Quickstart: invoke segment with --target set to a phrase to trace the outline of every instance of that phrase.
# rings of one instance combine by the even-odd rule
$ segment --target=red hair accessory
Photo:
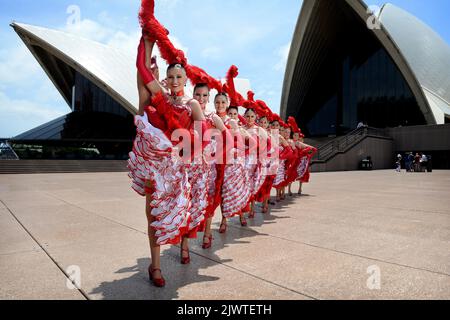
[[[284,128],[290,128],[289,124],[288,124],[282,120],[281,121],[281,117],[279,121],[281,127],[282,126]]]
[[[161,56],[168,64],[172,64],[176,63],[180,64],[185,68],[187,76],[193,85],[200,83],[205,83],[212,89],[221,90],[222,86],[220,82],[209,75],[202,69],[193,65],[189,65],[186,57],[183,51],[176,48],[174,46],[168,37],[169,31],[154,17],[154,0],[141,0],[141,6],[139,14],[139,21],[144,34],[149,40],[157,43]]]
[[[254,102],[254,97],[255,95],[253,91],[248,91],[247,94],[247,99],[252,102]]]
[[[294,117],[290,116],[289,118],[288,116],[288,124],[289,124],[291,128],[293,133],[300,133],[301,135],[301,131],[298,126]]]
[[[265,117],[270,121],[270,120],[272,117],[272,112],[271,110],[264,101],[260,100],[257,100],[256,102],[259,108],[258,108],[260,111],[259,116],[262,117],[260,118]]]
[[[238,68],[234,65],[232,65],[228,71],[226,77],[226,82],[223,86],[223,91],[227,93],[230,99],[230,106],[242,106],[245,100],[236,90],[235,87],[234,79],[238,76]]]
[[[185,66],[187,76],[190,80],[193,85],[197,85],[195,84],[204,83],[208,85],[209,89],[215,89],[219,91],[221,91],[222,86],[220,82],[209,75],[207,72],[200,68],[196,66],[190,65]]]
[[[250,91],[248,91],[247,94],[247,100],[243,102],[243,107],[247,109],[252,109],[256,110],[258,107],[255,101],[254,100],[254,92]]]

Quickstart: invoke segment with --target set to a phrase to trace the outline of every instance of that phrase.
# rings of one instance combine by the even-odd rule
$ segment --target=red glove
[[[149,84],[150,83],[155,80],[155,78],[150,70],[148,70],[145,63],[146,61],[146,56],[145,43],[143,37],[141,37],[140,43],[138,47],[138,52],[137,57],[136,66],[141,77],[145,85]]]

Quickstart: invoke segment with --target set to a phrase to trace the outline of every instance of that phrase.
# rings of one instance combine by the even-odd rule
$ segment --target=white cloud
[[[141,35],[140,31],[137,30],[133,32],[127,33],[122,31],[118,31],[111,36],[106,43],[107,45],[127,53],[130,54],[135,54]]]
[[[13,47],[7,48],[0,51],[0,86],[11,85],[20,85],[26,82],[29,82],[31,78],[42,72],[36,60],[28,50],[24,44],[19,42]]]
[[[273,67],[274,70],[284,72],[287,62],[290,50],[291,44],[292,43],[288,43],[277,50],[279,51],[276,52],[278,60],[278,61]]]
[[[54,119],[66,113],[69,109],[59,93],[41,68],[36,60],[23,43],[18,40],[14,44],[0,51],[0,136],[5,137],[13,136]]]
[[[114,32],[110,29],[100,24],[95,21],[88,19],[84,19],[76,23],[69,23],[65,25],[65,26],[61,28],[62,31],[74,34],[78,36],[103,43],[112,36]]]

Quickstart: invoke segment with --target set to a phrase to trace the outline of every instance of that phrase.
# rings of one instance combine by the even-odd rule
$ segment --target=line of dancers
[[[133,190],[146,198],[146,210],[151,259],[148,271],[150,280],[156,287],[164,287],[166,282],[161,272],[160,245],[180,245],[181,264],[190,264],[189,239],[197,239],[197,233],[203,232],[202,249],[210,249],[213,241],[211,226],[213,217],[219,207],[222,217],[219,232],[226,233],[228,219],[238,216],[242,226],[247,226],[247,218],[255,218],[255,202],[261,203],[263,215],[269,212],[269,205],[275,205],[270,196],[272,188],[276,189],[276,203],[286,198],[286,188],[291,196],[291,184],[300,181],[299,195],[303,184],[309,181],[309,166],[316,149],[302,141],[304,136],[292,116],[285,122],[261,100],[256,100],[253,93],[249,92],[245,98],[235,90],[234,80],[238,75],[238,68],[234,65],[229,70],[224,84],[208,75],[204,70],[189,64],[183,52],[173,46],[168,37],[168,32],[154,16],[154,0],[142,0],[139,17],[143,35],[139,44],[136,64],[139,99],[139,111],[135,119],[137,134],[129,157],[128,166]],[[164,81],[159,81],[159,68],[152,54],[156,43],[162,56],[169,64]],[[215,112],[211,113],[205,111],[213,89],[217,90],[214,100]],[[194,84],[193,98],[186,96],[184,90],[188,79]],[[239,114],[239,108],[245,108],[244,117]]]

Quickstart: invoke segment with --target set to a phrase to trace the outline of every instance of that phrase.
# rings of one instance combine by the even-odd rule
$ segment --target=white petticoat
[[[186,165],[181,160],[176,154],[172,154],[172,143],[161,130],[152,126],[149,122],[146,114],[143,116],[135,116],[135,122],[137,133],[132,150],[129,154],[128,166],[129,170],[129,176],[132,180],[132,188],[140,195],[145,195],[145,184],[148,179],[154,190],[150,204],[152,209],[150,214],[156,218],[151,225],[156,231],[155,235],[159,245],[178,242],[182,230],[188,230],[202,222],[198,209],[191,210],[192,205],[191,196],[192,190]],[[190,176],[199,179],[195,169]]]

